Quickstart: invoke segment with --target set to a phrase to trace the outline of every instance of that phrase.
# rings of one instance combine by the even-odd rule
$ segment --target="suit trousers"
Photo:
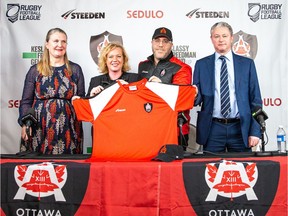
[[[251,148],[247,148],[245,145],[242,137],[240,121],[239,122],[229,123],[222,123],[214,121],[212,123],[209,136],[207,143],[203,146],[203,150],[205,151],[212,152],[251,152]]]

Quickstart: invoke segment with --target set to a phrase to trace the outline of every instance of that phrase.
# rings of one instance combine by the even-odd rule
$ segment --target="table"
[[[272,215],[283,216],[287,215],[287,156],[249,157],[237,157],[233,154],[233,157],[213,157],[197,156],[171,162],[150,161],[146,162],[92,162],[84,158],[77,159],[41,158],[13,158],[1,157],[1,215],[33,216],[44,215],[60,215],[64,216],[75,215],[92,216],[103,215],[146,215],[150,216],[157,215],[169,216],[202,215],[214,216],[251,215]]]

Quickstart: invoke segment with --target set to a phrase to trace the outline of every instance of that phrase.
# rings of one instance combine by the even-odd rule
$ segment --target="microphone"
[[[267,127],[266,126],[265,120],[269,118],[268,117],[264,110],[261,107],[257,106],[256,106],[252,112],[252,115],[257,121],[261,126],[263,128]]]
[[[35,110],[33,108],[29,108],[29,109],[26,115],[22,117],[21,122],[22,120],[22,123],[26,125],[27,129],[27,131],[29,131],[28,129],[37,123],[37,120],[35,116]]]
[[[182,127],[184,124],[188,122],[188,120],[184,114],[183,112],[179,112],[178,115],[177,122],[179,127]]]
[[[26,127],[26,133],[28,137],[28,141],[23,141],[25,140],[21,139],[21,145],[23,145],[26,149],[26,151],[21,151],[15,154],[19,156],[31,155],[32,151],[30,141],[31,143],[30,137],[31,139],[30,128],[37,123],[37,120],[35,116],[35,110],[33,108],[29,108],[27,114],[22,117],[21,121]],[[38,152],[34,154],[36,155],[40,154]]]

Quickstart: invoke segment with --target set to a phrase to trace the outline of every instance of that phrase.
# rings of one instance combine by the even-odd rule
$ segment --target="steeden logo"
[[[191,19],[192,18],[200,19],[203,18],[229,18],[229,11],[200,11],[199,12],[200,8],[195,8],[197,9],[194,9],[187,13],[186,16]]]
[[[85,19],[83,20],[92,19],[105,19],[105,12],[76,12],[75,13],[76,9],[71,9],[73,10],[70,10],[61,15],[62,18],[67,19],[69,18],[73,20],[80,20]]]

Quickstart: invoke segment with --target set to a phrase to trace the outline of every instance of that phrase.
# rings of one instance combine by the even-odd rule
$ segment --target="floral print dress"
[[[35,65],[31,67],[26,76],[22,97],[19,110],[20,115],[19,116],[18,122],[22,127],[23,123],[21,120],[26,113],[32,106],[35,110],[37,121],[37,125],[32,127],[32,137],[29,144],[32,145],[32,150],[45,154],[78,154],[83,153],[83,135],[82,122],[77,121],[75,112],[71,102],[71,98],[76,95],[81,96],[85,96],[84,76],[81,68],[77,63],[69,62],[73,73],[70,77],[65,65],[53,68],[53,72],[51,76],[42,76],[37,70],[37,66]]]

